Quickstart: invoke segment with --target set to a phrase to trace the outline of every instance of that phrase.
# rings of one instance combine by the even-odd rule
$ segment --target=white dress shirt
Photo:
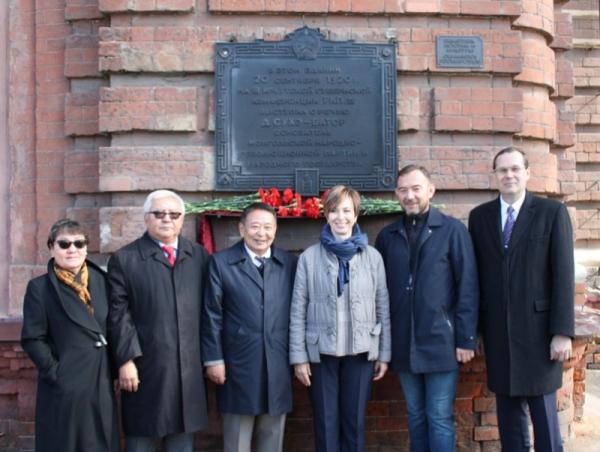
[[[501,217],[501,227],[503,231],[506,223],[507,215],[508,217],[507,210],[510,205],[514,210],[514,218],[516,222],[520,210],[523,204],[525,197],[526,193],[524,192],[522,196],[517,200],[511,204],[506,203],[500,195]]]
[[[263,256],[259,256],[255,253],[244,243],[244,247],[251,259],[253,264],[258,267],[259,267],[263,264],[260,259],[263,258],[269,259],[271,256],[271,250],[270,246],[269,248]]]

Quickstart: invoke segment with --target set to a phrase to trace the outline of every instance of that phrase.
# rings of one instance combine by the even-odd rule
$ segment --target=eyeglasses
[[[69,249],[74,244],[77,249],[81,249],[88,245],[88,241],[86,240],[77,240],[73,241],[65,240],[57,240],[56,242],[61,249],[65,250]]]
[[[146,212],[152,215],[157,219],[163,219],[166,217],[164,216],[168,216],[173,220],[177,220],[182,214],[181,212],[177,212],[157,211]]]
[[[525,170],[525,168],[521,166],[514,166],[510,167],[503,167],[497,168],[493,171],[496,173],[504,176],[511,172],[514,174],[518,174]]]

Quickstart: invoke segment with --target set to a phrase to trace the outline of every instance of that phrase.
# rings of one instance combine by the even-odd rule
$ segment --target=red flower
[[[258,192],[261,202],[269,204],[268,203],[268,192],[262,188],[259,188]]]
[[[283,190],[283,195],[277,188],[273,187],[267,190],[262,187],[258,189],[258,193],[260,200],[270,206],[275,208],[279,217],[300,217],[305,213],[307,217],[315,219],[321,215],[322,203],[320,199],[316,197],[306,199],[303,206],[302,196],[288,187]]]
[[[279,191],[275,188],[271,188],[269,192],[269,204],[273,207],[277,207],[281,206],[281,196]]]
[[[320,206],[319,199],[315,197],[313,197],[306,200],[305,205],[306,215],[307,217],[315,219],[319,217],[320,213]]]
[[[307,208],[306,211],[306,216],[309,218],[316,219],[319,217],[320,213],[318,206],[312,206],[311,208]]]
[[[290,204],[291,202],[294,198],[294,193],[292,189],[290,188],[286,188],[283,192],[283,200],[284,204]]]

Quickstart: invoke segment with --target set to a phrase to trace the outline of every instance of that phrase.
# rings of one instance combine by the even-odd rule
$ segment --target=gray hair
[[[143,207],[144,213],[148,213],[151,211],[154,200],[166,198],[172,198],[176,200],[180,205],[182,214],[185,214],[185,204],[182,198],[176,193],[172,191],[162,189],[151,192],[146,198]]]

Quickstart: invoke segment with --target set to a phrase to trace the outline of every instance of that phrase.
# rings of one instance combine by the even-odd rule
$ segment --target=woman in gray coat
[[[372,381],[381,379],[386,372],[391,357],[390,342],[389,301],[382,258],[376,250],[368,245],[367,238],[356,223],[360,206],[360,195],[349,187],[339,185],[332,188],[326,197],[324,212],[328,223],[322,230],[319,243],[310,247],[300,256],[297,269],[290,314],[290,360],[299,381],[309,388],[313,409],[316,452],[351,452],[364,450],[364,435],[365,413]]]

